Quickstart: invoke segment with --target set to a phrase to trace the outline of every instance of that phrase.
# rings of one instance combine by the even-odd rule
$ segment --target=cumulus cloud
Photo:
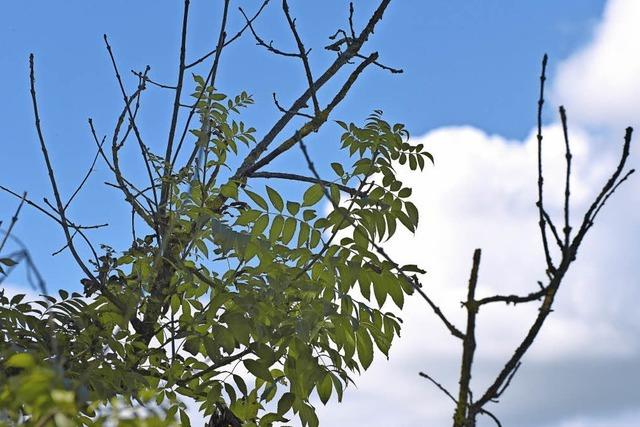
[[[419,175],[407,175],[400,178],[414,188],[414,198],[422,215],[418,233],[403,235],[388,247],[394,258],[423,266],[428,272],[424,282],[426,290],[440,304],[449,317],[461,326],[464,320],[460,302],[464,297],[473,248],[483,248],[478,292],[482,294],[505,293],[525,294],[536,289],[536,280],[544,280],[544,261],[537,224],[536,197],[536,145],[533,133],[524,141],[512,141],[468,127],[437,129],[416,141],[424,144],[436,157],[436,166]],[[630,231],[640,227],[640,215],[631,209],[639,201],[632,188],[623,188],[599,219],[559,294],[557,307],[521,369],[509,395],[496,409],[507,425],[542,425],[576,417],[620,411],[640,400],[627,371],[640,362],[640,314],[626,308],[630,298],[640,298],[640,292],[633,284],[639,268],[623,258],[639,253],[640,246]],[[422,369],[455,391],[460,350],[458,341],[450,336],[424,303],[413,297],[402,314],[406,324],[401,339],[392,351],[390,362],[380,361],[358,381],[358,389],[349,391],[344,404],[321,409],[325,425],[359,424],[375,426],[448,425],[452,403],[416,373]],[[501,305],[484,308],[479,317],[477,370],[474,379],[478,392],[486,386],[526,332],[537,311],[536,304],[514,308]],[[593,150],[594,139],[578,129],[573,129],[572,219],[576,224],[616,162],[616,151]],[[558,222],[561,218],[564,176],[564,163],[561,127],[554,125],[545,128],[545,167],[547,206]]]
[[[608,126],[614,125],[619,127],[629,125],[640,125],[640,38],[640,27],[638,23],[640,16],[640,2],[633,0],[609,0],[606,6],[602,20],[595,30],[591,41],[581,50],[559,65],[554,85],[554,100],[571,105],[572,114],[577,120],[591,125]]]
[[[628,427],[640,425],[640,373],[640,313],[631,302],[640,300],[637,278],[640,273],[640,191],[635,177],[606,206],[589,235],[561,289],[555,309],[512,384],[495,411],[506,425],[540,427]],[[389,250],[397,260],[426,267],[425,290],[439,302],[446,314],[460,326],[465,318],[459,303],[464,297],[473,248],[483,248],[478,292],[482,294],[505,293],[526,293],[536,289],[535,281],[544,279],[544,261],[536,217],[536,145],[533,133],[523,141],[513,141],[470,127],[437,129],[418,139],[435,155],[437,165],[419,176],[404,176],[405,183],[413,187],[422,222],[415,236],[406,234],[394,242]],[[640,2],[633,0],[609,0],[590,42],[558,66],[552,85],[552,103],[568,106],[574,158],[572,181],[572,222],[578,224],[582,214],[615,166],[625,125],[640,125]],[[459,345],[418,298],[411,299],[403,313],[405,321],[403,336],[392,351],[390,362],[378,361],[358,382],[358,389],[348,391],[344,405],[333,404],[320,410],[324,425],[361,425],[376,426],[449,425],[453,402],[416,374],[425,370],[451,390],[456,390],[460,351]],[[491,380],[527,330],[537,310],[535,303],[529,307],[491,306],[480,312],[474,382],[478,393]],[[545,128],[545,160],[546,204],[552,216],[561,222],[564,161],[560,126],[556,123]],[[630,160],[633,167],[639,164],[637,152]]]

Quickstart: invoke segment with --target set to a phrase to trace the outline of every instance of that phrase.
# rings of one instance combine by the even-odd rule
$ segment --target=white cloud
[[[478,292],[482,294],[505,293],[524,294],[537,289],[536,280],[544,280],[544,262],[537,225],[536,196],[536,147],[534,135],[521,142],[488,135],[477,129],[461,127],[436,130],[419,139],[436,157],[436,166],[417,176],[406,175],[400,178],[414,188],[414,198],[421,214],[421,224],[415,236],[405,234],[390,245],[389,251],[396,259],[421,265],[429,271],[424,281],[425,289],[461,328],[464,323],[460,302],[464,297],[473,248],[483,248]],[[640,362],[640,314],[634,310],[623,309],[631,298],[638,300],[640,293],[632,281],[638,274],[638,267],[631,262],[623,262],[624,254],[640,254],[640,245],[628,230],[640,228],[640,214],[631,209],[639,201],[633,190],[638,184],[632,182],[618,193],[597,221],[559,295],[556,309],[528,356],[512,388],[519,400],[506,399],[495,411],[509,420],[554,421],[537,414],[546,409],[558,419],[574,414],[554,407],[554,400],[575,394],[567,403],[578,401],[585,388],[593,386],[587,377],[594,369],[611,370],[609,378],[625,378],[621,369],[631,361]],[[455,392],[460,347],[419,298],[412,298],[403,313],[405,321],[402,338],[392,350],[390,362],[380,361],[357,381],[358,390],[349,390],[345,403],[320,409],[324,425],[341,425],[352,423],[375,426],[446,425],[450,421],[451,401],[416,374],[423,369]],[[476,384],[486,384],[523,337],[536,313],[537,305],[515,307],[500,305],[487,307],[479,314]],[[575,225],[617,160],[614,152],[591,149],[598,141],[577,129],[572,129],[574,162],[572,178],[573,220]],[[564,184],[564,161],[561,129],[557,124],[545,128],[545,176],[548,209],[560,224]],[[640,397],[637,391],[622,385],[618,393],[603,390],[602,396],[585,396],[595,401],[583,414],[598,413],[598,399],[607,400],[600,406],[607,407],[617,398],[621,408]],[[534,399],[521,392],[529,387],[541,394]],[[563,378],[554,373],[557,368],[569,376]]]
[[[637,278],[640,274],[640,195],[637,177],[633,177],[604,208],[565,281],[552,314],[512,384],[495,411],[506,425],[540,427],[628,427],[640,425],[640,373],[640,313],[631,302],[640,300]],[[425,289],[460,326],[464,323],[459,303],[464,297],[473,248],[484,248],[478,293],[526,293],[537,288],[535,282],[544,278],[544,263],[536,216],[536,145],[533,133],[523,141],[512,141],[469,127],[436,129],[420,139],[434,154],[437,165],[422,175],[402,179],[413,187],[422,222],[416,236],[405,235],[394,243],[389,251],[401,261],[418,263],[429,271],[424,281]],[[582,214],[615,166],[625,125],[640,125],[640,4],[635,0],[610,0],[589,44],[559,65],[551,89],[551,108],[563,103],[568,109],[574,158],[572,180],[572,222],[578,225]],[[456,391],[460,345],[449,334],[420,299],[412,298],[403,313],[405,321],[402,338],[392,350],[390,362],[379,361],[357,381],[358,389],[348,391],[344,403],[319,409],[324,425],[410,426],[451,424],[452,402],[416,373],[423,369],[451,390]],[[474,380],[478,393],[495,375],[528,328],[537,310],[536,305],[513,308],[502,305],[484,308],[478,319],[478,355]],[[557,123],[545,128],[546,205],[557,223],[561,223],[564,171],[564,161],[561,129]],[[638,167],[640,156],[635,152],[628,163]],[[488,419],[480,425],[493,425]]]
[[[614,125],[619,127],[640,124],[640,31],[640,3],[636,0],[608,0],[602,21],[595,30],[593,40],[580,51],[559,66],[553,92],[556,101],[571,106],[571,116],[581,122],[592,125],[609,126]]]

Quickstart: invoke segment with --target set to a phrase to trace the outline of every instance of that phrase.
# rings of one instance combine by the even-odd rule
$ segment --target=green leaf
[[[326,405],[331,396],[332,388],[333,383],[330,375],[326,374],[321,382],[317,386],[318,397],[319,396],[322,403]]]
[[[238,342],[245,345],[249,345],[251,330],[249,321],[239,314],[232,314],[234,315],[225,316],[225,322],[228,326],[230,331]]]
[[[245,192],[251,199],[253,201],[260,207],[265,210],[268,210],[268,206],[265,200],[259,195],[258,194],[246,189],[244,189]]]
[[[271,242],[275,242],[280,236],[281,235],[284,223],[284,219],[283,216],[279,215],[274,218],[271,227],[269,231],[269,239]]]
[[[243,363],[247,370],[256,377],[264,380],[269,382],[273,380],[273,379],[269,370],[264,364],[257,360],[248,359],[243,361]]]
[[[18,353],[11,356],[5,363],[5,367],[22,368],[29,368],[35,366],[35,362],[34,358],[31,354],[25,353]]]
[[[374,278],[373,282],[374,294],[379,307],[383,306],[386,300],[388,293],[387,288],[384,282],[384,278],[377,274],[373,275],[372,273],[373,278]]]
[[[171,311],[175,314],[179,310],[181,302],[178,294],[173,294],[171,297],[170,301]]]
[[[295,202],[287,201],[287,209],[290,214],[294,216],[298,213],[300,208],[300,204]]]
[[[407,201],[404,206],[411,221],[414,225],[415,226],[417,226],[419,221],[419,215],[418,210],[415,205],[411,202]]]
[[[295,232],[297,223],[296,219],[290,217],[285,220],[281,239],[282,243],[286,245],[290,242]]]
[[[184,348],[186,351],[195,356],[199,353],[200,341],[201,340],[197,337],[190,337],[185,341]]]
[[[317,416],[313,407],[309,405],[303,404],[299,409],[299,413],[303,426],[307,425],[310,427],[319,427],[319,421]]]
[[[360,327],[357,332],[357,344],[356,342],[358,357],[360,362],[364,369],[367,369],[371,364],[373,360],[373,344],[368,332],[364,327]]]
[[[386,288],[387,292],[391,297],[394,302],[398,308],[402,309],[404,301],[404,293],[400,284],[396,282],[396,280],[392,277],[386,276],[385,281]]]
[[[287,413],[291,408],[295,400],[295,394],[290,392],[285,392],[281,397],[278,402],[277,406],[277,410],[278,414],[283,415]]]
[[[361,225],[359,225],[354,228],[353,234],[353,238],[356,245],[362,248],[366,249],[369,245],[369,240],[368,235],[366,229]]]
[[[256,236],[262,234],[268,225],[269,221],[269,217],[266,213],[260,217],[256,221],[251,232],[252,235]]]
[[[247,386],[244,380],[241,376],[234,374],[233,377],[235,383],[238,388],[242,394],[246,396],[248,393]]]
[[[311,237],[309,241],[309,245],[311,249],[315,248],[320,242],[321,237],[321,233],[317,230],[315,229],[311,231]]]
[[[212,338],[207,336],[203,338],[203,342],[207,355],[210,359],[215,360],[220,357],[220,352],[219,347]]]
[[[220,193],[224,196],[230,198],[237,199],[238,197],[238,187],[236,183],[234,182],[230,182],[225,184],[220,188]]]
[[[0,258],[0,264],[5,264],[3,265],[11,267],[17,264],[18,263],[9,258]]]
[[[405,198],[409,197],[412,193],[412,189],[407,187],[403,188],[398,192],[398,197]]]
[[[340,177],[342,177],[344,174],[344,169],[341,163],[331,163],[331,166],[335,173]]]
[[[303,211],[303,219],[308,222],[316,218],[317,215],[314,209],[308,209]]]
[[[314,184],[306,190],[303,196],[303,206],[310,206],[315,205],[319,201],[320,201],[324,194],[323,188],[319,183]]]
[[[300,226],[299,235],[298,233],[297,247],[300,247],[304,245],[307,241],[309,237],[310,231],[311,230],[309,225],[305,222],[302,222]]]
[[[14,306],[20,303],[25,296],[25,294],[18,294],[14,296],[11,299],[9,304],[13,306]]]
[[[268,186],[266,186],[267,193],[270,200],[275,209],[279,211],[281,213],[284,207],[284,202],[282,198],[277,191],[272,188]]]
[[[187,414],[184,410],[180,409],[179,414],[180,412],[180,416],[181,426],[187,427],[191,427],[190,419],[189,418]]]

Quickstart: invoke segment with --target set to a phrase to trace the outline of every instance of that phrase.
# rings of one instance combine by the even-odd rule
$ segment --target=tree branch
[[[250,175],[251,178],[262,178],[269,179],[274,178],[313,183],[319,183],[326,186],[334,185],[342,191],[354,196],[366,196],[366,194],[351,187],[337,183],[312,177],[310,177],[289,173],[267,172],[256,172]]]
[[[268,4],[270,0],[265,0],[262,4],[258,10],[254,15],[236,34],[225,42],[222,47],[225,47],[240,37],[244,32],[257,18]],[[218,47],[214,49],[198,59],[189,64],[185,66],[185,70],[191,68],[199,64],[204,61],[211,56],[217,53]]]
[[[467,317],[467,322],[463,342],[463,348],[461,366],[459,381],[459,391],[456,409],[454,415],[454,427],[462,427],[466,424],[469,414],[470,388],[470,383],[472,375],[472,366],[476,348],[475,330],[476,324],[476,318],[479,307],[475,298],[475,294],[477,283],[479,266],[481,258],[481,249],[475,249],[473,257],[473,262],[468,287],[468,291],[466,303]]]
[[[320,109],[315,90],[313,86],[314,82],[308,58],[308,53],[304,46],[295,26],[295,19],[292,19],[287,1],[283,0],[282,4],[282,8],[285,14],[291,31],[295,39],[299,52],[299,56],[303,64],[313,103],[315,115],[319,115]]]
[[[545,53],[542,62],[542,69],[540,77],[540,84],[538,105],[537,114],[537,153],[538,175],[538,200],[536,204],[539,212],[539,225],[547,267],[550,274],[555,274],[556,269],[551,258],[546,232],[546,224],[543,197],[543,185],[544,179],[542,173],[542,142],[543,138],[542,131],[542,110],[544,102],[544,89],[546,77],[546,69],[548,57]]]

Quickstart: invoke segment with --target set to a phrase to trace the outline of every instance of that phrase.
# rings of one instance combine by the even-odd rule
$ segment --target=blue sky
[[[530,129],[534,115],[537,76],[541,55],[547,51],[552,58],[551,75],[557,63],[587,41],[603,7],[603,1],[564,1],[508,2],[494,0],[461,2],[439,1],[394,2],[367,48],[378,50],[384,63],[405,69],[405,74],[393,75],[374,68],[366,73],[333,117],[345,120],[361,120],[374,108],[382,108],[390,121],[404,122],[415,136],[441,126],[468,124],[511,138],[523,138]],[[91,116],[102,134],[111,131],[121,100],[102,39],[103,32],[109,35],[130,90],[137,83],[127,71],[150,65],[152,78],[169,83],[175,79],[181,2],[134,1],[88,2],[75,0],[62,2],[4,2],[0,16],[0,89],[5,101],[0,107],[0,124],[3,134],[0,174],[1,182],[18,191],[28,191],[37,201],[50,193],[35,135],[28,91],[27,57],[31,51],[36,55],[38,85],[44,128],[63,190],[70,194],[90,163],[94,151],[86,121]],[[243,89],[253,94],[258,104],[246,114],[252,125],[263,131],[277,115],[271,99],[274,90],[283,102],[287,102],[305,85],[299,64],[286,58],[275,58],[256,45],[251,37],[245,37],[225,51],[218,87],[229,94]],[[77,271],[70,267],[64,254],[53,260],[49,255],[62,243],[62,235],[50,221],[31,211],[24,213],[16,231],[29,244],[52,289],[77,286]],[[297,2],[292,6],[307,45],[315,47],[310,59],[317,70],[333,57],[322,48],[331,32],[345,24],[348,2],[341,1],[325,2]],[[97,171],[71,212],[81,222],[104,222],[106,213],[123,207],[114,191],[104,188],[104,164]],[[188,57],[193,59],[212,46],[220,13],[210,2],[194,1],[191,14],[193,28]],[[164,143],[170,111],[168,94],[160,90],[149,90],[144,104],[145,136],[159,147]],[[293,47],[279,7],[270,7],[256,26],[263,38],[286,48]],[[107,231],[94,233],[95,240],[121,247],[128,242],[118,238],[124,223],[118,210],[105,219],[114,226]],[[374,3],[362,2],[356,6],[356,24],[361,24]],[[13,208],[14,200],[0,193],[1,212],[6,215]],[[243,24],[237,10],[232,6],[231,29]],[[258,2],[237,2],[251,14]],[[313,154],[323,156],[327,150],[319,150]],[[335,138],[337,130],[327,134]],[[134,175],[143,171],[132,169]]]
[[[388,249],[399,260],[421,264],[430,272],[424,279],[447,313],[458,320],[472,249],[484,248],[479,287],[486,292],[529,292],[543,270],[534,214],[535,182],[533,139],[540,59],[545,51],[550,55],[549,102],[545,114],[548,141],[561,140],[554,110],[561,101],[568,108],[574,142],[576,216],[603,180],[616,155],[624,125],[640,123],[640,32],[636,29],[640,11],[637,0],[498,1],[394,1],[367,48],[380,51],[382,63],[405,69],[405,74],[395,75],[371,68],[332,117],[360,122],[373,108],[382,108],[388,120],[406,123],[411,133],[433,151],[437,165],[418,177],[409,177],[421,215],[421,226],[416,236],[400,236]],[[0,15],[0,88],[4,101],[0,106],[0,183],[39,200],[51,195],[35,135],[28,91],[28,54],[35,52],[41,114],[51,154],[65,195],[73,191],[95,154],[85,120],[92,116],[100,132],[109,134],[122,103],[101,37],[108,33],[122,72],[150,65],[152,78],[170,84],[175,77],[181,2],[136,1],[74,2],[23,1],[3,4]],[[557,310],[496,412],[508,426],[527,420],[526,427],[628,427],[640,425],[639,373],[633,367],[640,363],[640,314],[628,309],[628,301],[638,300],[640,214],[638,184],[633,180],[611,201],[584,247],[558,302]],[[389,362],[377,361],[340,405],[331,404],[320,412],[325,425],[448,425],[451,410],[448,400],[416,377],[418,369],[440,374],[441,382],[455,386],[458,350],[420,303],[411,301],[404,314],[406,329]],[[273,90],[286,105],[305,85],[300,64],[270,55],[245,36],[224,53],[217,88],[231,94],[244,89],[253,94],[256,102],[245,117],[261,134],[278,114],[270,100]],[[50,257],[63,243],[62,233],[50,220],[26,208],[14,232],[28,244],[51,289],[79,289],[80,273],[67,254]],[[94,240],[125,248],[129,239],[127,211],[119,195],[101,183],[109,176],[101,163],[70,213],[82,223],[110,222],[110,228],[92,234]],[[535,308],[519,311],[498,309],[482,314],[476,380],[486,381],[518,342]],[[312,67],[318,71],[333,57],[322,49],[329,34],[346,22],[348,1],[315,2],[290,1],[304,39],[312,49]],[[170,112],[168,94],[154,89],[145,94],[143,133],[153,148],[163,146]],[[192,59],[212,46],[219,18],[214,2],[192,1],[193,33],[188,46]],[[277,3],[255,25],[262,36],[285,48],[293,48]],[[308,144],[319,164],[342,159],[323,144],[334,144],[339,130],[330,128]],[[555,145],[548,150],[548,182],[562,178],[561,154]],[[0,193],[0,218],[9,218],[16,204],[16,200]],[[356,26],[361,24],[376,2],[356,2]],[[124,163],[135,177],[144,178],[133,149]],[[25,286],[25,272],[18,269],[11,278],[13,286]],[[296,167],[290,156],[275,163],[274,169]],[[391,405],[405,416],[399,420],[394,413],[377,409]],[[236,9],[232,8],[232,29],[242,24]],[[550,191],[550,209],[558,208],[558,194]],[[258,2],[238,2],[251,14]],[[134,78],[127,76],[129,89],[135,86]]]

